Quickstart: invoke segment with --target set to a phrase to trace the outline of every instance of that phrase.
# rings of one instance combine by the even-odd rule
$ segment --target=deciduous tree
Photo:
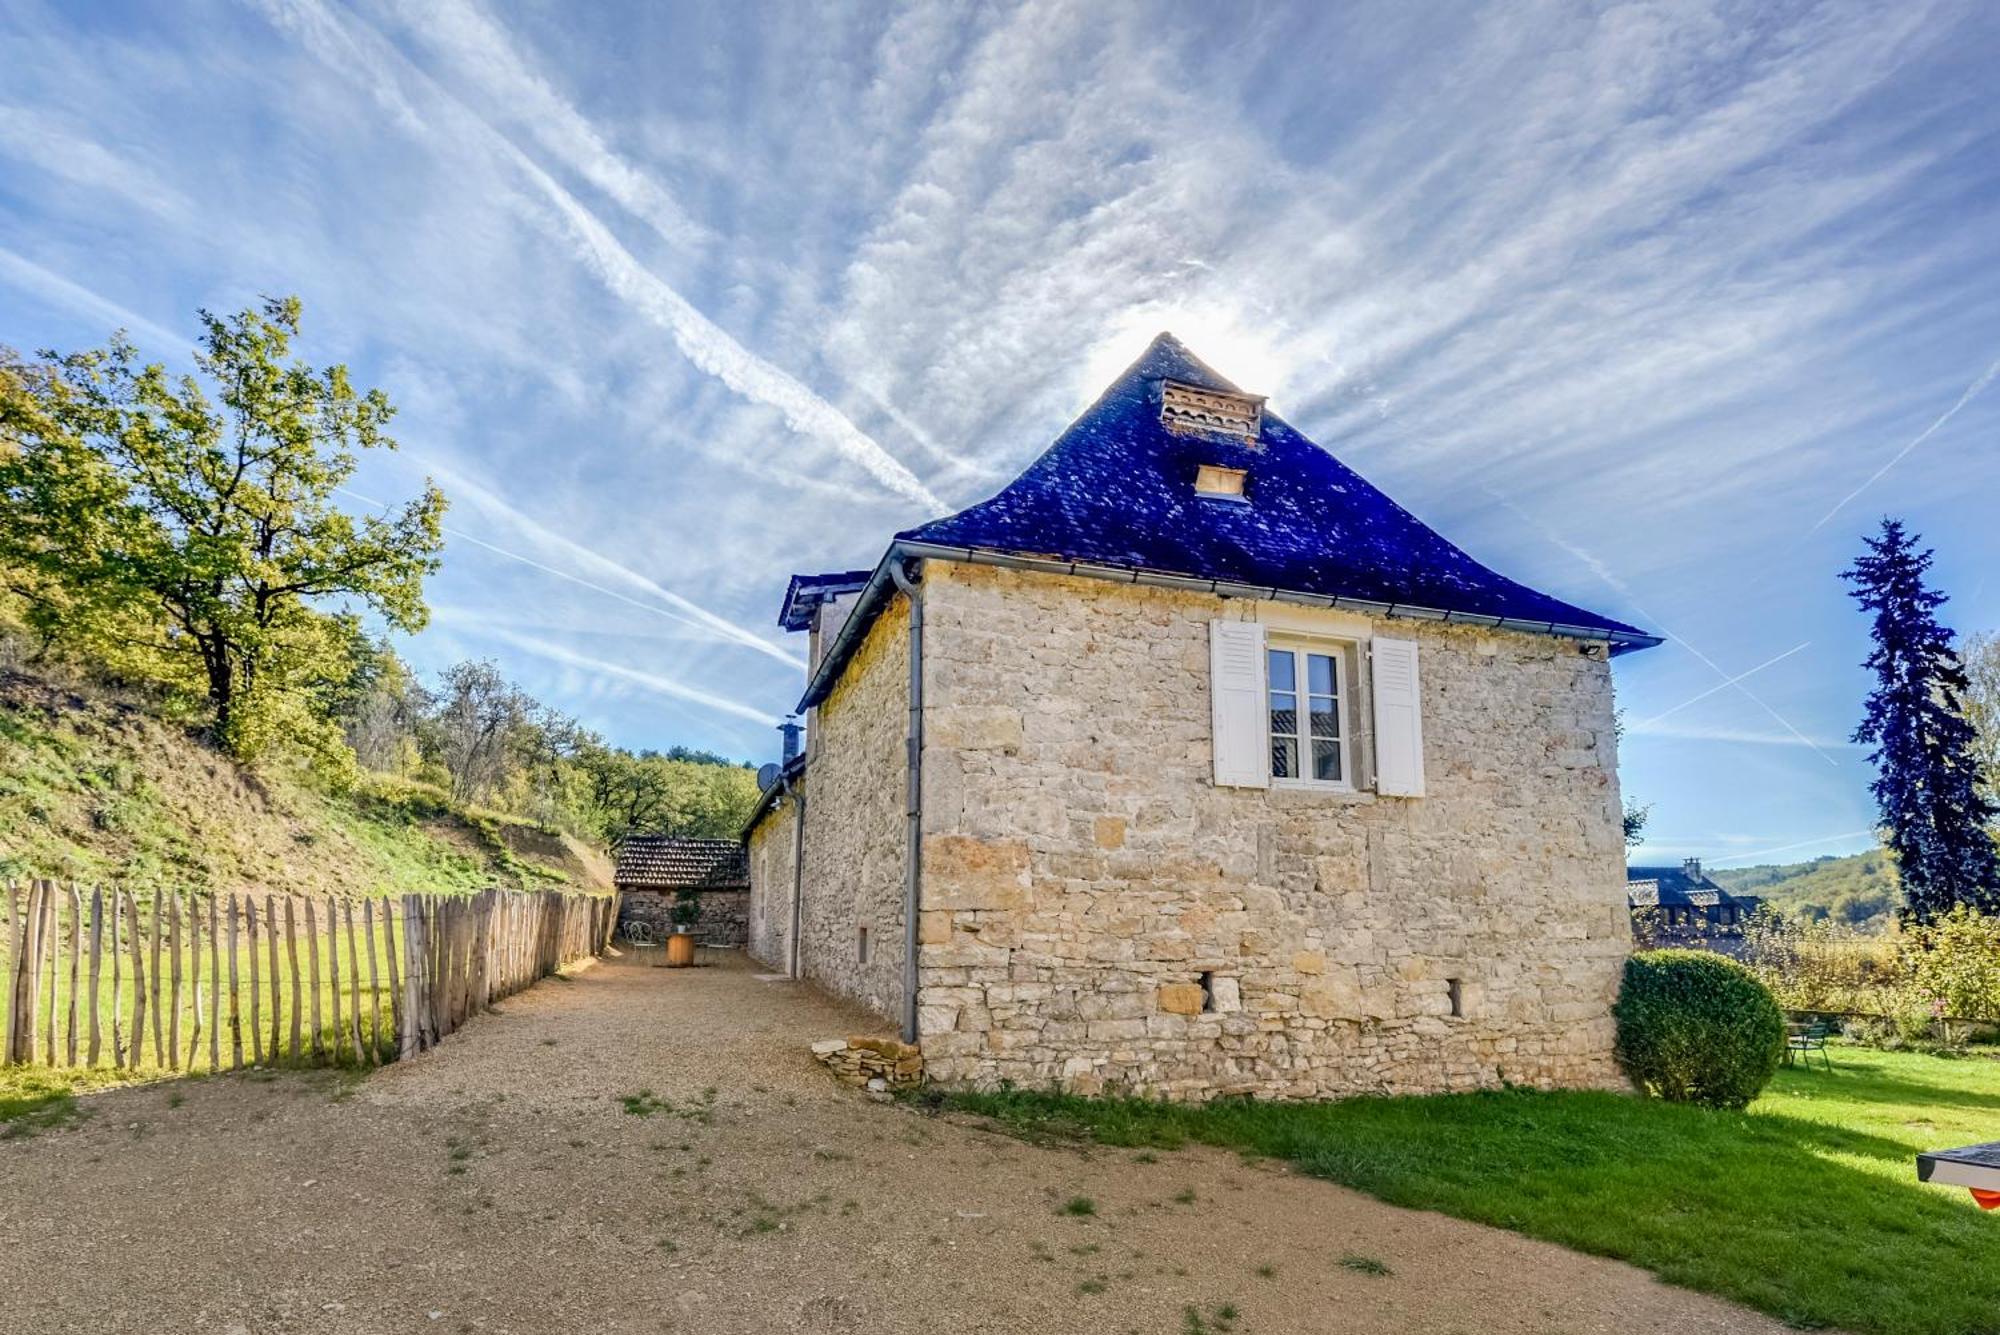
[[[315,729],[337,745],[332,727],[307,695],[342,677],[353,636],[328,613],[339,606],[371,609],[393,628],[416,631],[426,622],[422,580],[437,568],[444,498],[434,485],[389,515],[354,517],[334,504],[364,449],[395,447],[384,429],[394,410],[380,390],[358,392],[341,365],[318,369],[288,358],[300,328],[300,303],[285,297],[225,318],[204,311],[194,375],[173,376],[160,363],[145,364],[121,333],[103,350],[0,357],[0,565],[33,630],[89,659],[137,661],[205,695],[216,736],[241,755],[253,754],[276,736]]]

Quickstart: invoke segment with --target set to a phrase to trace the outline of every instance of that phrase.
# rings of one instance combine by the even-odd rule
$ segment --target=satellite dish
[[[766,763],[759,768],[756,775],[757,784],[760,792],[767,791],[777,782],[780,772],[780,766],[775,763]]]

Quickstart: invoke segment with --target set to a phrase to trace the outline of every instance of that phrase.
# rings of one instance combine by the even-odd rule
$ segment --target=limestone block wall
[[[724,947],[741,947],[746,944],[750,893],[743,889],[712,889],[699,892],[700,915],[692,925],[695,933],[702,937],[706,944]],[[620,890],[620,923],[644,922],[658,934],[672,930],[673,895],[659,890],[627,888]]]
[[[902,1002],[903,905],[906,835],[906,741],[909,709],[908,602],[900,593],[874,622],[831,695],[817,710],[818,748],[809,758],[805,778],[807,799],[802,958],[804,977],[889,1019],[899,1015]]]
[[[796,801],[781,797],[748,834],[748,856],[752,882],[748,908],[747,951],[751,957],[776,970],[787,970],[790,958],[791,899],[794,883],[795,823],[799,809]]]
[[[920,1034],[928,1075],[943,1082],[1116,1087],[1187,1099],[1231,1093],[1300,1097],[1532,1084],[1617,1085],[1609,1008],[1629,945],[1609,666],[1573,641],[1404,620],[1379,624],[1420,644],[1426,795],[1420,798],[1216,787],[1211,774],[1208,622],[1251,617],[1347,636],[1357,666],[1376,627],[1349,614],[934,561],[926,566],[926,724]],[[1355,711],[1357,772],[1372,773],[1365,710]]]

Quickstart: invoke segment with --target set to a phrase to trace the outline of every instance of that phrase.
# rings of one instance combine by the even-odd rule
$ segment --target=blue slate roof
[[[868,581],[871,570],[814,574],[793,574],[779,614],[779,625],[790,632],[810,628],[812,613],[820,604],[830,598],[860,590]]]
[[[987,501],[896,535],[902,541],[1060,559],[1393,606],[1601,634],[1621,649],[1659,643],[1644,631],[1521,585],[1474,560],[1273,413],[1263,410],[1257,442],[1169,429],[1160,416],[1165,381],[1236,395],[1244,393],[1165,333],[1017,479]],[[1201,464],[1245,470],[1244,503],[1197,496],[1193,480]]]

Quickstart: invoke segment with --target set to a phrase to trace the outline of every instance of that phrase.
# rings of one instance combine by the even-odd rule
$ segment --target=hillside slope
[[[372,775],[348,797],[333,797],[281,776],[249,771],[136,706],[87,696],[19,672],[0,672],[0,879],[37,876],[202,890],[354,895],[467,892],[487,887],[608,890],[611,867],[601,851],[509,818],[456,810],[433,789]]]
[[[1765,864],[1751,867],[1709,871],[1711,876],[1726,888],[1761,895],[1775,908],[1812,917],[1831,917],[1848,925],[1863,926],[1886,921],[1899,904],[1900,891],[1893,863],[1885,852],[1878,849],[1842,857],[1827,856],[1796,864]]]

